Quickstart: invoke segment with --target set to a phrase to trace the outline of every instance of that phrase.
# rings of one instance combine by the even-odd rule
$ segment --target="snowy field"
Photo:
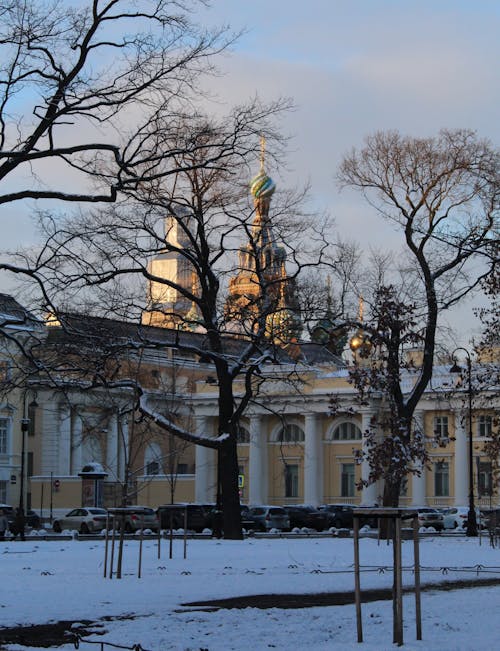
[[[277,649],[339,650],[362,649],[382,651],[393,648],[392,641],[392,601],[378,601],[362,605],[364,644],[356,643],[355,605],[286,609],[220,609],[209,613],[183,603],[260,594],[354,591],[352,538],[248,539],[244,541],[188,540],[187,559],[183,558],[183,540],[174,540],[173,560],[168,558],[168,541],[162,540],[160,559],[156,541],[143,542],[142,578],[137,578],[139,542],[135,539],[125,542],[124,573],[122,580],[104,578],[104,540],[83,541],[75,540],[44,541],[33,537],[24,541],[0,541],[1,582],[0,597],[0,627],[63,621],[93,620],[104,624],[105,635],[94,634],[79,643],[83,651],[101,650],[100,644],[88,644],[85,640],[104,641],[130,648],[135,644],[152,651],[192,651],[203,649],[214,651]],[[415,641],[414,596],[404,596],[404,629],[405,649],[471,651],[498,648],[500,637],[500,585],[447,591],[426,591],[422,593],[423,641]],[[422,583],[500,577],[500,549],[492,549],[487,540],[468,539],[464,536],[446,537],[434,536],[420,540]],[[365,570],[361,577],[362,588],[390,588],[393,576],[388,569],[392,563],[392,546],[364,537],[360,542],[361,562]],[[403,562],[409,569],[413,564],[413,542],[403,542]],[[404,586],[412,586],[413,576],[410,569],[404,573]],[[0,648],[12,650],[34,648],[12,644]],[[75,649],[74,644],[64,644],[59,650]]]

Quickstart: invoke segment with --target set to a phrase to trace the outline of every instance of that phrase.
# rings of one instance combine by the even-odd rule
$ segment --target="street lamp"
[[[469,509],[467,521],[466,536],[473,537],[478,535],[477,521],[474,500],[473,471],[473,446],[472,423],[472,400],[473,390],[472,392],[471,359],[470,354],[465,348],[459,347],[452,352],[453,365],[450,369],[449,373],[461,373],[463,370],[457,363],[454,356],[456,352],[460,350],[464,352],[466,356],[467,384],[468,400],[468,432],[469,436],[468,459],[469,491]]]
[[[23,400],[23,417],[21,420],[22,443],[21,448],[21,464],[20,491],[18,513],[16,519],[16,533],[20,533],[22,541],[24,540],[25,520],[25,506],[24,501],[25,479],[25,465],[26,443],[26,434],[29,428],[30,419],[28,417],[26,404],[27,392],[25,390]],[[35,409],[38,405],[35,399],[28,405],[30,409]]]

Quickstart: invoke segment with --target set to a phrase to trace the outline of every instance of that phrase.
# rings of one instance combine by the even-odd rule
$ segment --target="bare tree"
[[[114,202],[122,188],[136,187],[143,177],[150,178],[171,172],[166,162],[176,153],[156,150],[156,125],[192,108],[201,94],[198,82],[200,75],[211,71],[211,56],[220,51],[234,38],[225,30],[208,32],[190,21],[198,1],[161,0],[83,0],[77,5],[51,0],[9,0],[0,6],[0,204],[25,199],[55,199],[74,202]]]
[[[372,328],[358,322],[358,328],[366,330],[365,341],[361,330],[360,345],[365,344],[364,356],[382,354],[380,370],[374,364],[373,373],[360,372],[355,381],[378,390],[390,406],[388,428],[390,436],[372,447],[370,451],[373,472],[370,481],[380,476],[385,477],[384,506],[398,506],[402,476],[411,471],[414,459],[425,459],[424,449],[419,439],[420,433],[414,435],[412,425],[414,412],[432,376],[438,319],[442,312],[453,306],[475,289],[489,272],[495,259],[491,256],[491,241],[498,237],[499,163],[498,151],[488,142],[477,138],[473,132],[465,130],[444,130],[435,138],[420,139],[401,136],[398,132],[377,133],[367,138],[364,147],[347,155],[342,162],[338,177],[341,185],[359,189],[375,209],[401,231],[410,263],[408,272],[415,287],[415,303],[398,300],[398,293],[388,287],[373,300],[376,307]],[[402,357],[409,337],[423,349],[422,365],[413,370],[411,387],[403,386]]]
[[[124,367],[111,378],[106,364],[94,365],[91,382],[111,384],[115,387],[133,386],[138,396],[138,409],[158,426],[186,441],[215,449],[218,456],[218,500],[222,505],[225,537],[241,538],[238,480],[237,438],[240,420],[258,392],[268,362],[285,361],[293,365],[301,351],[296,344],[302,328],[294,289],[303,271],[326,263],[326,242],[322,226],[309,217],[306,228],[301,210],[302,193],[281,193],[270,216],[270,197],[275,185],[263,170],[253,183],[253,206],[249,201],[248,185],[240,180],[248,177],[254,154],[256,133],[263,131],[272,137],[271,119],[284,107],[281,103],[265,108],[255,101],[218,124],[200,116],[179,119],[177,133],[170,124],[170,137],[159,129],[158,137],[167,151],[176,151],[177,174],[162,181],[158,178],[127,193],[118,206],[58,223],[50,215],[42,218],[47,242],[34,260],[24,261],[50,301],[49,309],[57,312],[58,305],[91,306],[95,313],[118,316],[140,324],[133,341],[110,340],[107,348],[118,350],[120,346],[149,350],[175,350],[210,367],[217,390],[217,433],[198,433],[178,422],[159,395],[126,373]],[[186,147],[186,140],[194,142],[194,147]]]

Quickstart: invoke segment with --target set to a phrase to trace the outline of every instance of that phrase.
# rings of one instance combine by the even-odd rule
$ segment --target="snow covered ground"
[[[181,605],[190,602],[259,594],[353,591],[353,539],[328,537],[318,538],[248,539],[244,541],[188,540],[187,558],[183,559],[183,541],[175,539],[173,559],[168,558],[168,541],[162,540],[160,559],[154,539],[143,543],[142,578],[137,578],[139,541],[132,540],[125,542],[124,575],[121,580],[104,578],[104,540],[67,540],[45,541],[35,537],[23,541],[0,541],[1,584],[0,593],[0,627],[51,622],[110,619],[104,622],[105,636],[93,635],[87,639],[131,647],[135,644],[152,651],[193,651],[201,649],[212,651],[279,649],[337,650],[363,649],[381,651],[392,648],[392,601],[379,601],[362,604],[364,643],[356,643],[355,605],[286,609],[220,609],[212,613]],[[406,649],[475,651],[498,648],[500,637],[500,586],[480,587],[449,591],[425,591],[422,595],[423,641],[415,641],[414,595],[404,597],[404,632]],[[462,535],[447,537],[437,535],[420,540],[422,583],[500,577],[500,549],[491,548],[487,540],[469,539]],[[361,577],[362,589],[391,587],[392,546],[364,537],[360,542],[361,562],[365,570]],[[413,563],[413,543],[403,542],[403,563],[409,569]],[[91,651],[101,646],[81,641],[80,650]],[[411,569],[404,572],[404,585],[413,585]],[[32,648],[13,644],[2,647],[11,650]],[[58,648],[73,649],[72,643]]]

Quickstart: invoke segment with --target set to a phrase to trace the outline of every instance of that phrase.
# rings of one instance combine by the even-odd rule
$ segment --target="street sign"
[[[240,489],[244,488],[245,482],[245,478],[243,474],[239,474],[238,477],[238,488]]]

